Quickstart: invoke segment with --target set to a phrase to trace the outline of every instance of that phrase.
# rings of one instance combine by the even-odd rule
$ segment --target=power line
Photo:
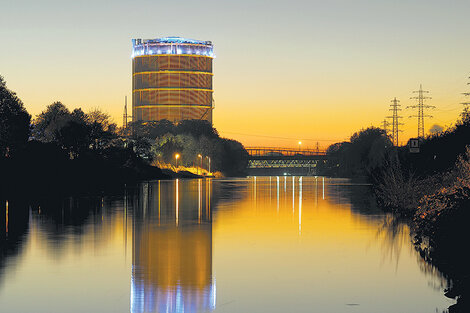
[[[235,135],[240,135],[254,137],[266,138],[279,139],[293,140],[297,140],[300,138],[296,137],[283,137],[275,136],[263,135],[251,134],[235,132],[225,131],[220,131],[220,133],[230,134]],[[337,139],[318,139],[302,138],[302,140],[307,141],[317,141],[332,142],[336,142],[340,141]],[[344,140],[349,140],[347,139],[341,139]]]
[[[436,108],[436,111],[443,112],[453,112],[459,110],[461,110],[461,108],[459,107],[451,109],[444,109]],[[466,103],[462,103],[460,104],[464,104]],[[449,107],[448,105],[447,107]]]
[[[449,127],[453,125],[451,124],[455,122],[455,119],[451,119],[444,121],[437,118],[435,118],[435,120],[443,124],[444,127]]]

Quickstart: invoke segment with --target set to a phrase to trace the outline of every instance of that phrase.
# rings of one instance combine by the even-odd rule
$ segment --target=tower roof
[[[211,57],[215,57],[213,45],[211,41],[205,41],[197,40],[174,36],[167,37],[152,39],[132,39],[133,48],[132,57],[147,55],[172,54],[199,55]]]

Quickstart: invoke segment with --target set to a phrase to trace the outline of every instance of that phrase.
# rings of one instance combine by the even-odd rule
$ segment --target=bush
[[[209,122],[200,120],[184,120],[175,125],[169,121],[165,120],[155,122],[137,123],[133,123],[134,131],[133,137],[134,145],[134,150],[141,156],[148,160],[154,160],[154,164],[175,164],[175,154],[179,154],[178,164],[184,166],[200,166],[201,162],[200,154],[204,165],[207,169],[210,157],[211,171],[219,171],[228,176],[232,176],[243,175],[247,165],[248,159],[248,153],[240,142],[220,137],[216,129],[212,127]],[[145,141],[150,142],[150,145],[138,144]]]

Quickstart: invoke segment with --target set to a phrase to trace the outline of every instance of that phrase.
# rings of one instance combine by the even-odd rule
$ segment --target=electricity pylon
[[[127,114],[127,96],[125,96],[125,102],[123,116],[123,122],[122,133],[125,137],[126,136],[132,135],[133,131],[133,125],[128,123],[128,120],[133,118],[132,117],[132,116]],[[129,130],[128,127],[131,126],[131,127]]]
[[[389,122],[385,119],[384,119],[381,124],[382,128],[385,132],[386,135],[388,135],[388,127],[390,126],[390,122]]]
[[[392,120],[392,139],[393,145],[398,146],[399,143],[398,138],[398,133],[402,130],[399,130],[399,126],[404,124],[399,122],[399,119],[404,117],[398,115],[398,111],[401,111],[401,106],[399,103],[400,101],[396,99],[396,96],[393,100],[391,100],[392,104],[389,106],[392,107],[388,110],[392,111],[392,116],[388,116],[387,118],[391,118]]]
[[[467,121],[470,114],[469,110],[470,102],[464,102],[460,103],[463,104],[464,108],[462,114],[462,116],[463,120]],[[468,96],[466,97],[470,96],[470,92],[464,92],[463,95]],[[470,83],[467,83],[467,85],[470,85]],[[470,80],[470,77],[469,78]]]
[[[125,103],[123,117],[123,129],[126,129],[127,127],[128,120],[127,107],[127,96],[125,96]]]
[[[418,119],[418,138],[422,139],[423,137],[424,139],[424,118],[426,117],[433,118],[431,117],[433,116],[424,114],[424,110],[427,109],[435,108],[436,107],[424,104],[425,99],[430,99],[432,98],[423,95],[430,92],[422,90],[422,85],[420,85],[420,89],[417,91],[413,91],[413,93],[417,93],[419,95],[415,97],[411,97],[410,99],[414,99],[418,100],[418,104],[406,107],[409,108],[418,109],[418,114],[409,116],[410,118],[413,117],[417,117]]]

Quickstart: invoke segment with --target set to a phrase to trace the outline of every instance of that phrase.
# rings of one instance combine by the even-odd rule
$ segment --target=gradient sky
[[[431,114],[435,117],[426,121],[426,133],[433,124],[450,125],[456,120],[465,99],[460,93],[470,90],[467,84],[470,73],[470,34],[470,1],[387,1],[383,0],[335,1],[279,1],[275,0],[203,1],[134,1],[0,0],[0,75],[4,76],[9,88],[16,91],[33,117],[54,101],[61,101],[70,108],[82,107],[86,111],[92,108],[99,108],[111,114],[115,121],[121,126],[125,95],[131,100],[131,39],[176,36],[213,41],[217,57],[214,64],[214,125],[222,135],[242,141],[246,145],[297,146],[298,139],[303,141],[302,148],[314,147],[317,141],[323,146],[346,139],[357,130],[373,125],[377,127],[388,113],[390,100],[397,96],[404,108],[415,103],[410,98],[421,82],[433,98],[428,103],[437,107]],[[400,142],[417,135],[417,120],[408,118],[414,111],[403,110],[404,124]]]

